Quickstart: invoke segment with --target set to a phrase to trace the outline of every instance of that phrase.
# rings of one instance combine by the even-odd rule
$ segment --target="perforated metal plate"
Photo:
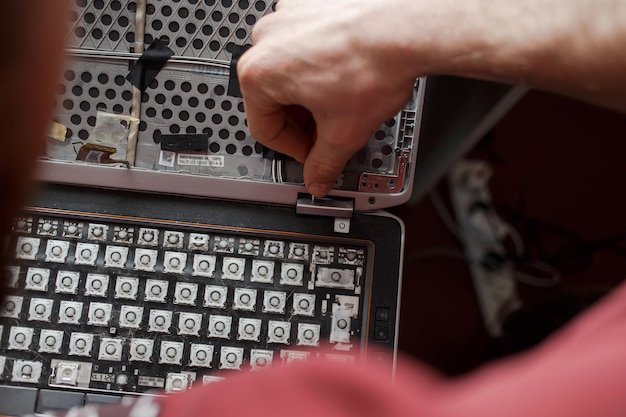
[[[68,47],[73,48],[95,49],[100,50],[129,52],[132,45],[135,40],[135,31],[136,5],[135,1],[121,0],[76,0],[71,3],[70,19],[71,29],[68,39]]]
[[[98,60],[76,59],[68,62],[67,68],[64,73],[62,83],[57,86],[58,95],[56,113],[56,121],[67,127],[66,141],[62,142],[52,139],[48,140],[48,155],[54,158],[65,160],[75,160],[78,150],[84,141],[88,139],[96,124],[96,117],[98,110],[121,114],[131,114],[132,86],[125,79],[128,72],[128,64],[123,61],[108,61]],[[125,149],[120,149],[122,160],[125,154]]]
[[[58,89],[57,121],[67,127],[67,140],[62,142],[51,139],[48,143],[48,156],[54,159],[75,161],[80,146],[89,139],[95,126],[97,110],[129,115],[132,111],[132,86],[125,78],[139,56],[128,52],[132,50],[136,25],[145,25],[145,45],[158,37],[174,51],[174,55],[141,96],[139,132],[135,165],[140,168],[161,171],[173,171],[246,180],[274,181],[280,168],[284,182],[302,183],[302,166],[291,159],[278,168],[262,156],[262,148],[248,132],[242,99],[226,96],[229,73],[225,62],[230,62],[232,45],[249,44],[252,27],[260,17],[272,11],[272,2],[263,0],[152,0],[147,3],[145,21],[136,22],[136,5],[134,1],[75,0],[72,4],[70,46],[75,51]],[[353,157],[336,187],[347,190],[359,189],[360,174],[393,174],[398,169],[400,150],[411,148],[418,104],[412,101],[402,113],[384,123],[375,133],[367,145]],[[162,154],[160,142],[162,134],[204,133],[208,136],[208,151],[201,155],[194,153]],[[124,141],[119,147],[114,159],[125,159],[126,151]]]
[[[145,44],[150,44],[154,38],[158,38],[169,44],[170,48],[179,56],[224,60],[230,62],[230,45],[238,45],[251,43],[250,38],[251,29],[259,17],[271,11],[272,1],[256,0],[181,0],[165,1],[149,1],[147,11]]]

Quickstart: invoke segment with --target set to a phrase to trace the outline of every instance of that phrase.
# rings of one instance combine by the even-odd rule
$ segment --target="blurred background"
[[[413,201],[390,211],[405,220],[407,230],[400,328],[400,350],[449,375],[462,374],[490,360],[517,352],[538,343],[620,283],[626,275],[626,197],[623,192],[626,181],[626,115],[543,92],[529,91],[504,116],[464,153],[463,158],[484,160],[493,172],[488,184],[495,212],[515,229],[517,238],[523,240],[523,253],[514,255],[516,260],[539,260],[560,272],[560,283],[540,287],[517,282],[515,287],[522,306],[513,313],[504,315],[502,337],[492,337],[486,331],[461,242],[442,221],[442,213],[433,206],[432,192],[439,197],[447,214],[454,216],[446,176]],[[511,242],[502,241],[510,254]],[[430,147],[427,136],[421,146]],[[423,134],[433,129],[424,125]]]

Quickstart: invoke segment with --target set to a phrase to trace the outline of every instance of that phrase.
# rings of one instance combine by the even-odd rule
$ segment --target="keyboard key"
[[[231,280],[244,281],[245,265],[245,259],[241,258],[227,257],[223,257],[222,278]]]
[[[238,253],[243,255],[247,255],[258,256],[259,252],[260,245],[260,241],[257,239],[240,238],[239,243],[239,248]]]
[[[168,281],[149,279],[146,282],[144,300],[154,302],[165,303],[166,301],[169,283]]]
[[[333,262],[334,252],[334,247],[330,246],[314,246],[312,260],[316,264],[330,264]]]
[[[288,258],[298,260],[308,260],[309,256],[309,245],[302,243],[289,243],[289,251]]]
[[[350,333],[351,321],[350,310],[341,307],[337,304],[333,304],[331,320],[331,326],[330,343],[350,343]]]
[[[104,274],[88,273],[86,278],[85,289],[85,295],[89,296],[100,297],[105,297],[107,296],[109,281],[109,276]]]
[[[31,345],[34,332],[34,328],[14,326],[10,328],[8,339],[8,350],[17,350],[24,351],[29,350]]]
[[[315,294],[308,294],[294,293],[293,298],[293,304],[292,313],[295,315],[314,317],[315,301]]]
[[[0,311],[0,317],[4,317],[8,318],[19,319],[22,308],[23,302],[23,297],[19,296],[6,296],[3,302],[2,307]]]
[[[252,349],[250,355],[250,365],[252,370],[260,370],[267,367],[271,366],[273,359],[273,352],[269,350],[257,349]]]
[[[82,314],[83,302],[68,301],[62,300],[60,303],[59,312],[58,323],[63,324],[79,324]]]
[[[130,227],[122,226],[114,226],[113,233],[113,239],[112,237],[113,242],[128,243],[132,243],[134,236],[134,228]]]
[[[184,344],[181,342],[165,341],[161,342],[159,362],[161,364],[180,365],[182,364],[182,360]]]
[[[302,286],[303,284],[304,264],[287,263],[283,263],[281,270],[280,284],[284,285],[297,286]]]
[[[50,322],[50,318],[54,301],[50,299],[36,298],[32,298],[30,304],[29,312],[29,316],[28,320],[37,321]]]
[[[209,251],[209,239],[210,239],[208,234],[196,233],[190,233],[189,236],[188,250]]]
[[[274,261],[253,260],[252,263],[251,279],[250,277],[251,282],[269,283],[273,283],[274,269]]]
[[[357,265],[362,266],[364,263],[364,249],[343,248],[339,248],[338,258],[338,262],[342,264]]]
[[[25,288],[26,290],[35,291],[47,292],[50,274],[50,270],[41,268],[28,268],[26,277]]]
[[[35,384],[39,384],[43,366],[43,365],[40,361],[14,360],[11,382],[17,382]]]
[[[235,240],[233,237],[223,236],[215,236],[213,248],[215,252],[222,253],[234,253],[234,246]]]
[[[88,325],[107,327],[111,319],[112,305],[107,303],[93,302],[89,304],[89,308],[87,322]]]
[[[284,314],[285,310],[286,298],[287,296],[285,292],[277,291],[265,291],[264,294],[263,307],[262,311],[265,313],[273,313]]]
[[[78,406],[82,406],[84,402],[84,393],[78,392],[72,392],[57,390],[49,390],[45,389],[40,391],[37,403],[36,412],[43,413],[47,411],[66,410]]]
[[[89,224],[87,238],[90,240],[102,241],[106,241],[108,236],[108,232],[109,228],[108,225],[101,224],[97,224],[91,223],[93,224]]]
[[[276,321],[270,320],[268,323],[268,335],[267,339],[268,343],[273,343],[288,344],[290,338],[291,324],[290,322]]]
[[[98,356],[98,360],[116,361],[120,361],[122,354],[122,340],[113,338],[101,338],[99,351]]]
[[[122,305],[120,309],[119,320],[119,326],[122,328],[139,329],[141,325],[143,314],[143,307],[137,306]]]
[[[159,237],[159,230],[151,228],[140,228],[139,230],[137,242],[138,245],[151,246],[157,246]]]
[[[184,373],[168,373],[166,377],[165,388],[165,393],[172,393],[184,391],[191,387],[191,379],[189,375]]]
[[[172,252],[166,251],[164,255],[163,265],[163,269],[165,273],[169,273],[184,274],[185,270],[187,255],[186,253],[176,252]]]
[[[36,260],[39,249],[40,243],[40,239],[36,238],[23,237],[19,237],[17,240],[15,255],[16,259],[32,260]]]
[[[163,247],[167,248],[182,249],[184,240],[184,233],[175,231],[165,231],[163,241]]]
[[[139,284],[138,278],[132,277],[128,277],[118,276],[116,280],[115,291],[115,299],[123,299],[136,300],[138,292]]]
[[[200,255],[196,254],[194,257],[192,271],[192,275],[195,276],[210,277],[210,278],[214,277],[216,260],[216,257],[212,255]]]
[[[271,240],[266,240],[263,253],[263,256],[267,257],[280,258],[284,258],[284,242]]]
[[[77,238],[81,238],[82,236],[84,226],[83,222],[73,221],[64,221],[62,234],[64,237]]]
[[[61,354],[61,347],[63,342],[64,332],[60,330],[42,329],[40,334],[39,341],[39,352],[46,353],[52,353]]]
[[[130,344],[130,352],[129,350],[130,358],[129,356],[130,361],[151,362],[151,358],[154,346],[154,340],[150,339],[132,338]]]
[[[14,231],[24,233],[28,233],[28,234],[32,233],[33,218],[31,217],[18,217],[15,221],[13,229]]]
[[[127,261],[128,253],[129,249],[127,247],[117,246],[107,246],[105,252],[105,267],[116,268],[124,269]]]
[[[50,236],[56,236],[58,228],[58,221],[54,219],[48,219],[40,218],[38,224],[37,234],[41,235]]]
[[[177,282],[176,285],[174,295],[174,304],[194,306],[196,303],[197,296],[198,290],[198,285],[193,283],[181,282]]]
[[[162,310],[150,310],[149,321],[148,326],[148,331],[152,332],[165,333],[169,334],[171,325],[172,315],[172,311]]]
[[[209,316],[208,336],[211,337],[228,339],[230,338],[230,334],[232,322],[232,317],[228,316],[214,315]]]
[[[298,323],[297,340],[297,345],[308,346],[319,346],[320,332],[320,325],[318,324]]]
[[[257,290],[249,288],[235,288],[234,294],[233,309],[237,310],[252,311],[256,309]]]
[[[7,266],[5,268],[4,281],[5,285],[9,288],[17,288],[18,284],[19,277],[20,271],[20,266]]]
[[[238,340],[260,341],[261,325],[261,319],[244,318],[240,318],[238,326]]]
[[[214,351],[214,346],[206,344],[198,344],[192,343],[190,347],[190,360],[189,365],[191,366],[206,367],[210,368],[213,357]]]
[[[134,269],[137,270],[150,272],[154,272],[156,267],[158,252],[155,250],[138,248],[135,250],[134,263]]]
[[[224,369],[239,370],[243,362],[243,348],[235,347],[222,347],[220,354],[220,361],[219,368]]]
[[[354,290],[355,286],[354,280],[355,274],[353,269],[340,269],[324,267],[319,267],[317,270],[316,286],[321,287],[338,288]]]
[[[45,258],[45,262],[64,263],[67,261],[70,245],[67,241],[56,240],[48,240],[46,248]]]
[[[87,333],[72,332],[70,336],[69,349],[69,355],[79,356],[83,356],[87,357],[91,356],[91,350],[93,345],[93,341],[94,335]]]
[[[13,416],[35,413],[35,407],[38,391],[36,388],[18,386],[0,385],[0,398],[4,399],[0,403],[0,415]]]
[[[206,285],[205,289],[204,302],[204,307],[218,308],[222,309],[225,308],[227,297],[228,287],[222,286]]]
[[[192,335],[199,336],[200,329],[202,321],[202,314],[181,312],[179,315],[178,332],[179,335]]]
[[[73,294],[77,294],[80,277],[80,273],[77,271],[58,271],[56,281],[55,293]]]
[[[74,262],[77,265],[86,265],[95,266],[99,250],[99,246],[96,244],[91,244],[79,242],[76,247],[76,252]]]

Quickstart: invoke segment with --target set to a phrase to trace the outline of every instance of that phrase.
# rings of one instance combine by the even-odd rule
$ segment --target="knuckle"
[[[267,27],[267,23],[269,19],[270,16],[265,16],[257,21],[254,25],[251,32],[251,37],[253,44],[254,44],[258,43]]]

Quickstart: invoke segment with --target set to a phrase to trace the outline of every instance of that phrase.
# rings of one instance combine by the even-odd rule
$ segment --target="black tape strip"
[[[163,42],[156,38],[141,56],[126,78],[132,84],[143,92],[154,79],[169,59],[173,56],[174,52]]]
[[[162,134],[160,138],[161,150],[167,151],[180,152],[184,151],[203,152],[208,151],[208,134]]]
[[[273,150],[263,145],[262,146],[262,154],[263,158],[267,159],[276,160],[280,160],[284,161],[285,160],[292,159],[291,157],[287,155]]]
[[[237,64],[239,59],[252,45],[235,45],[230,48],[232,55],[230,66],[230,72],[228,88],[227,93],[228,96],[237,97],[242,97],[237,71]]]

